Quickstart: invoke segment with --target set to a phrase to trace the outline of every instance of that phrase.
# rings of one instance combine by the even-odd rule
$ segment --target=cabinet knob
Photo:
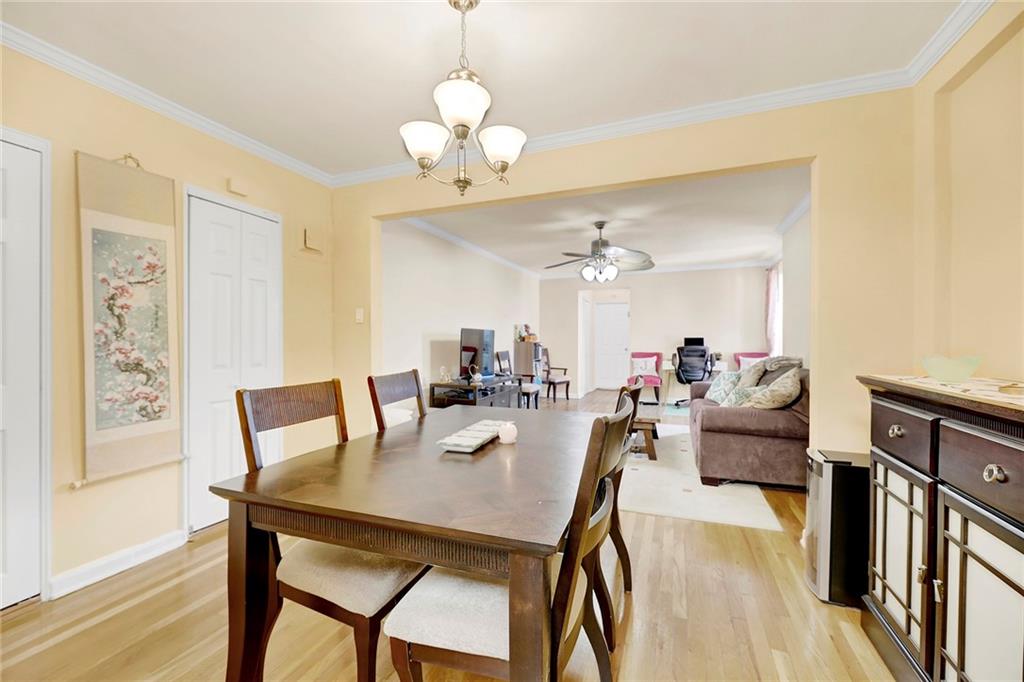
[[[894,424],[889,427],[888,432],[888,436],[891,438],[901,438],[905,435],[905,431],[901,424]]]
[[[917,567],[916,579],[919,584],[924,584],[927,578],[928,572],[927,566],[921,565]]]
[[[1003,483],[1008,479],[1004,469],[999,464],[988,464],[983,471],[983,478],[986,483]]]

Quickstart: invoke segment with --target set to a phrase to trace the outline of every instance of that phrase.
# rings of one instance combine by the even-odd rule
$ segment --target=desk
[[[264,651],[272,628],[276,580],[272,533],[278,532],[423,562],[510,579],[510,679],[523,682],[550,679],[552,670],[550,556],[556,553],[570,518],[595,413],[526,410],[514,414],[520,435],[514,446],[493,442],[473,455],[444,454],[435,441],[481,419],[509,419],[508,409],[454,406],[419,419],[338,445],[316,450],[211,486],[210,491],[229,500],[228,600],[229,606],[228,681],[261,679]]]

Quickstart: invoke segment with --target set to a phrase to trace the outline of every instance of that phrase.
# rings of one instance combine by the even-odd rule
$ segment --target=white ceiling
[[[591,224],[597,220],[609,220],[603,236],[613,244],[644,251],[653,255],[657,271],[665,271],[768,262],[780,256],[782,240],[779,228],[805,201],[810,191],[810,170],[805,166],[708,177],[602,193],[488,207],[433,215],[405,222],[458,242],[466,242],[528,270],[547,276],[574,275],[574,266],[544,271],[544,266],[566,260],[561,251],[588,253],[590,243],[598,234]]]
[[[171,2],[5,2],[3,21],[329,175],[350,173],[406,160],[397,130],[400,124],[414,118],[438,118],[431,97],[432,88],[458,61],[458,15],[442,0],[426,2],[231,3]],[[506,122],[522,127],[532,138],[814,84],[906,69],[955,8],[956,2],[518,2],[486,0],[469,15],[469,57],[494,96],[488,123]]]

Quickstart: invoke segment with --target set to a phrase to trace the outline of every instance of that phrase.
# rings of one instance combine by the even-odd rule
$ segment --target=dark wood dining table
[[[228,681],[261,679],[265,651],[274,620],[269,603],[276,590],[273,533],[278,532],[485,575],[509,578],[510,679],[533,682],[554,677],[550,630],[552,594],[549,557],[556,553],[569,521],[593,420],[600,414],[553,411],[515,411],[505,408],[454,406],[379,432],[287,459],[263,469],[210,486],[212,492],[229,500],[228,578],[229,620]],[[445,453],[436,441],[482,419],[514,420],[518,428],[518,442],[505,445],[496,440],[472,454]]]

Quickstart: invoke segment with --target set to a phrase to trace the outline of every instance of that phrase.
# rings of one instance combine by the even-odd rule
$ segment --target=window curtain
[[[770,356],[778,356],[783,354],[783,297],[782,284],[783,278],[782,263],[780,262],[767,269],[766,304],[766,337],[768,344],[768,348]]]

